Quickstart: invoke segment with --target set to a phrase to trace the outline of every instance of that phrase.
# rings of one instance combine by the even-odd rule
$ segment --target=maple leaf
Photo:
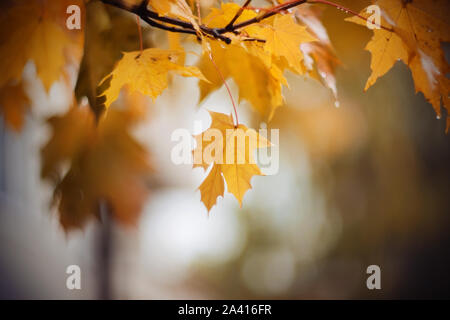
[[[23,89],[22,73],[27,62],[32,59],[36,68],[36,72],[47,92],[54,82],[60,80],[62,75],[66,75],[64,67],[69,64],[78,65],[81,58],[81,52],[84,32],[79,30],[68,30],[66,26],[66,9],[70,4],[79,5],[82,11],[85,3],[81,0],[46,1],[32,0],[5,1],[0,3],[0,70],[0,108],[8,125],[17,131],[22,128],[24,115],[30,108],[30,100]]]
[[[106,81],[110,81],[109,86],[101,95],[106,97],[105,106],[109,107],[112,102],[116,100],[119,95],[121,88],[127,85],[131,92],[138,91],[143,94],[150,96],[153,100],[162,93],[164,89],[168,87],[168,72],[173,71],[185,77],[196,77],[207,81],[198,68],[193,66],[184,66],[178,63],[179,58],[184,56],[184,51],[166,50],[154,48],[150,48],[142,51],[125,52],[122,58],[111,73],[103,79],[100,85]]]
[[[136,223],[143,204],[148,195],[149,191],[146,183],[152,171],[146,151],[129,133],[129,128],[136,120],[136,111],[131,109],[123,110],[111,109],[107,117],[103,118],[97,125],[94,116],[87,106],[80,107],[74,106],[65,115],[50,118],[48,122],[52,129],[53,133],[50,139],[41,151],[42,157],[41,177],[55,184],[54,200],[59,202],[58,206],[60,223],[66,231],[81,227],[91,219],[100,217],[99,205],[104,202],[110,210],[109,212],[116,221],[126,225],[132,225]],[[65,173],[61,171],[62,165],[69,162],[69,170]]]
[[[218,66],[225,79],[231,77],[237,85],[239,89],[239,100],[243,99],[249,101],[254,109],[265,118],[270,119],[273,115],[276,108],[281,106],[283,102],[282,89],[282,84],[287,85],[287,82],[283,75],[282,71],[275,64],[270,67],[257,57],[250,50],[237,44],[230,44],[224,49],[219,41],[211,41],[210,46],[213,59]],[[198,66],[201,71],[209,81],[199,81],[200,95],[200,100],[205,99],[209,94],[223,85],[222,79],[213,64],[208,53],[204,53],[199,62]]]
[[[259,25],[262,28],[253,28],[251,34],[258,38],[264,39],[265,41],[264,48],[269,55],[279,58],[284,58],[292,70],[299,74],[303,74],[305,72],[303,64],[303,54],[300,48],[300,44],[318,40],[307,31],[305,26],[301,26],[294,22],[292,15],[276,15],[271,24],[263,23]]]
[[[208,175],[199,187],[201,195],[201,200],[204,204],[208,211],[208,213],[216,203],[219,196],[224,196],[224,188],[225,188],[220,165],[214,164],[211,169]]]
[[[427,100],[431,103],[439,117],[441,113],[440,107],[442,99],[445,109],[450,110],[448,95],[449,91],[448,80],[446,75],[450,69],[445,59],[441,46],[441,42],[450,41],[450,28],[446,20],[446,14],[449,8],[449,2],[445,0],[436,0],[432,1],[422,0],[409,1],[395,0],[380,0],[375,3],[380,6],[382,14],[382,26],[392,30],[374,29],[374,36],[365,48],[372,53],[371,67],[372,73],[368,80],[365,88],[366,90],[376,82],[376,80],[392,68],[396,61],[400,60],[407,64],[411,70],[416,90],[422,92]],[[348,21],[365,24],[359,17],[351,17]],[[368,13],[364,9],[360,16],[367,17]]]
[[[283,101],[282,92],[282,84],[287,85],[286,79],[284,78],[282,70],[275,64],[269,64],[270,56],[265,52],[261,44],[253,43],[246,43],[231,34],[225,33],[233,39],[231,44],[225,46],[222,42],[215,40],[204,39],[204,42],[208,42],[210,50],[209,52],[204,51],[202,56],[198,64],[198,67],[209,81],[199,81],[200,95],[200,100],[206,98],[209,94],[223,85],[222,79],[211,61],[211,55],[219,68],[225,79],[232,78],[239,88],[239,100],[243,99],[249,101],[252,107],[264,117],[270,119],[273,115],[276,108],[282,105]],[[229,3],[222,4],[220,8],[213,8],[208,16],[202,20],[209,27],[225,27],[234,16],[240,8],[238,4]],[[255,17],[256,13],[249,10],[243,10],[242,14],[236,21],[236,23]],[[242,31],[248,34],[249,28],[244,28]]]
[[[231,32],[223,34],[232,40],[232,44],[226,45],[216,40],[208,40],[210,44],[210,52],[204,52],[198,66],[210,83],[199,81],[201,101],[213,91],[222,86],[222,80],[217,71],[210,60],[211,55],[226,79],[231,77],[239,88],[239,97],[250,102],[252,107],[270,121],[276,108],[283,104],[282,85],[287,85],[283,72],[287,67],[298,73],[303,73],[304,69],[303,62],[303,55],[300,49],[300,44],[315,40],[306,30],[306,28],[295,23],[290,15],[265,20],[261,24],[252,25],[239,29],[239,35]],[[227,3],[218,8],[213,8],[207,17],[202,20],[209,28],[223,28],[233,19],[241,7],[233,3]],[[257,17],[257,13],[251,10],[244,9],[235,24]],[[255,39],[264,40],[265,43],[250,41]]]
[[[109,74],[114,67],[115,63],[120,60],[123,51],[133,51],[139,49],[139,35],[136,26],[136,20],[124,14],[123,10],[118,9],[111,6],[106,6],[99,2],[90,2],[86,7],[86,31],[83,60],[82,60],[75,91],[78,102],[81,102],[82,97],[87,97],[91,107],[98,119],[105,109],[104,101],[98,97],[104,88],[99,88],[98,85],[103,78]],[[143,31],[144,46],[148,46],[148,29],[144,28]]]
[[[210,128],[198,135],[194,136],[197,143],[197,147],[193,150],[194,160],[194,167],[203,167],[205,170],[213,163],[208,175],[199,188],[201,195],[201,199],[208,211],[215,205],[218,197],[224,195],[224,179],[227,186],[227,190],[235,196],[241,207],[244,195],[251,186],[250,181],[253,176],[262,174],[254,159],[253,154],[255,149],[268,147],[272,145],[268,140],[261,136],[254,130],[240,124],[236,127],[233,123],[231,115],[209,111],[212,121]]]
[[[211,8],[210,13],[202,20],[206,25],[213,28],[219,28],[224,27],[234,18],[236,14],[241,8],[238,4],[234,3],[222,3],[220,8]],[[237,24],[256,17],[257,13],[251,10],[244,9],[240,15],[234,23]],[[251,26],[250,29],[245,28],[242,30],[251,30]],[[227,35],[231,35],[229,32]]]
[[[32,60],[36,66],[37,73],[47,91],[51,88],[52,83],[60,79],[65,63],[81,58],[81,51],[83,36],[83,31],[77,30],[68,30],[65,24],[66,10],[69,5],[75,4],[84,9],[84,1],[80,0],[47,1],[33,0],[19,0],[14,2],[8,1],[2,1],[1,8],[2,13],[0,20],[0,38],[2,42],[0,46],[0,87],[11,81],[20,81],[24,67],[28,60]]]
[[[162,16],[173,16],[189,22],[190,22],[199,35],[201,35],[200,28],[196,18],[193,14],[189,6],[185,0],[168,0],[164,1],[156,0],[151,0],[149,3],[151,7],[152,7]]]
[[[323,9],[307,3],[294,8],[294,15],[300,23],[301,23],[306,27],[306,31],[316,39],[316,41],[306,42],[302,42],[300,45],[300,49],[304,57],[303,65],[308,72],[309,76],[320,81],[332,90],[332,91],[337,103],[337,90],[335,74],[336,68],[341,64],[330,41],[327,31],[320,19]],[[286,3],[286,0],[278,0],[278,4]]]
[[[336,69],[341,63],[337,57],[326,30],[319,18],[322,12],[320,8],[305,4],[295,9],[295,16],[306,26],[309,33],[318,39],[318,41],[302,43],[300,44],[300,48],[305,57],[304,64],[311,77],[321,80],[327,87],[331,89],[337,102],[337,90],[335,73]]]

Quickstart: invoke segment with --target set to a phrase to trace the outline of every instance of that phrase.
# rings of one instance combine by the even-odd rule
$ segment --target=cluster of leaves
[[[70,0],[52,1],[30,0],[7,1],[1,3],[0,28],[2,43],[0,47],[0,110],[7,124],[19,131],[32,100],[26,92],[26,80],[22,76],[25,65],[30,59],[34,62],[37,74],[48,93],[53,83],[62,79],[71,87],[68,66],[74,66],[79,70],[74,91],[74,105],[66,114],[49,120],[53,135],[43,150],[42,176],[55,184],[55,199],[59,201],[60,220],[65,229],[82,226],[88,218],[99,215],[98,207],[99,201],[106,201],[114,217],[123,222],[133,223],[148,192],[145,181],[151,171],[147,153],[129,133],[129,128],[145,114],[136,93],[155,99],[168,87],[169,73],[198,78],[201,101],[232,78],[239,91],[239,100],[246,100],[261,117],[270,121],[279,106],[283,105],[282,87],[287,85],[286,72],[312,77],[324,83],[338,97],[334,73],[339,63],[325,29],[320,20],[320,5],[331,5],[344,10],[340,5],[324,0],[278,0],[263,8],[252,7],[250,0],[239,4],[231,2],[224,3],[196,0],[104,0],[98,1]],[[381,0],[375,2],[381,8],[382,22],[366,48],[372,53],[372,74],[367,82],[367,90],[400,59],[410,67],[416,87],[432,104],[437,114],[441,116],[441,99],[448,112],[449,69],[441,47],[442,42],[449,41],[449,28],[445,20],[449,5],[447,0]],[[244,164],[225,164],[203,161],[200,166],[210,171],[200,188],[202,200],[209,211],[226,189],[241,203],[253,176],[262,174],[253,160],[253,151],[247,143],[244,150],[233,149],[234,155],[244,154]],[[187,34],[184,40],[199,44],[200,57],[197,66],[185,66],[185,53],[179,37],[170,36],[170,48],[150,47],[147,28],[138,31],[132,13],[152,27],[165,30],[170,34]],[[254,132],[238,122],[238,113],[233,101],[234,117],[211,112],[212,124],[209,130]],[[77,4],[82,9],[83,27],[80,31],[66,29],[66,7]],[[355,14],[349,21],[367,25],[368,12],[364,10],[359,14]],[[258,147],[269,147],[270,142],[256,134],[252,136]],[[202,153],[208,144],[199,144],[194,153]],[[90,107],[79,107],[86,96]],[[122,104],[122,111],[109,106],[114,104]],[[69,168],[65,173],[61,167],[69,161]],[[224,152],[229,135],[224,134]],[[195,138],[202,140],[207,131]]]
[[[49,5],[45,5],[40,1],[2,1],[0,6],[1,10],[0,21],[0,67],[2,71],[0,75],[0,111],[4,116],[6,123],[16,130],[20,130],[23,124],[23,117],[30,104],[30,100],[25,91],[26,85],[21,77],[26,63],[30,60],[34,62],[37,74],[41,80],[44,87],[48,93],[52,84],[63,77],[67,77],[66,65],[76,63],[82,56],[83,32],[77,30],[68,32],[66,27],[67,7],[71,5],[84,6],[83,0],[63,0],[53,2]]]
[[[448,22],[449,2],[445,0],[416,0],[412,1],[398,0],[380,0],[375,3],[381,7],[381,25],[374,29],[374,35],[365,48],[372,53],[371,65],[372,73],[366,83],[365,90],[375,84],[376,80],[388,72],[397,61],[402,61],[410,68],[415,85],[416,92],[422,92],[427,100],[432,104],[439,119],[441,115],[441,100],[447,112],[447,133],[450,126],[450,81],[448,74],[450,70],[440,43],[450,42],[450,32]],[[359,24],[367,24],[359,16],[355,16],[346,20]],[[364,10],[360,13],[361,17],[368,17],[368,10]]]

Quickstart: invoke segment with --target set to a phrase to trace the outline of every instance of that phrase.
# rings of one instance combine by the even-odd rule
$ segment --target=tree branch
[[[244,4],[238,11],[232,19],[225,28],[229,30],[233,28],[233,25],[237,19],[241,16],[245,8],[249,5],[252,0],[247,0]]]
[[[228,31],[226,28],[222,28],[218,30],[219,33],[223,33],[231,31],[236,31],[236,30],[261,21],[270,17],[282,11],[287,10],[294,7],[307,2],[307,0],[293,0],[273,7],[261,15],[243,22],[236,25],[233,25]]]
[[[191,34],[196,36],[197,32],[193,25],[189,22],[175,18],[164,16],[160,16],[158,13],[148,9],[148,4],[149,0],[143,0],[139,5],[131,5],[129,6],[120,0],[99,0],[105,3],[135,14],[151,26],[172,32]],[[238,24],[234,24],[236,20],[240,17],[245,8],[250,4],[251,0],[247,0],[226,27],[222,28],[211,28],[204,25],[200,25],[200,30],[206,35],[216,39],[221,40],[228,44],[231,44],[231,39],[225,36],[224,33],[231,32],[238,34],[238,29],[242,28],[268,18],[280,12],[307,2],[307,0],[292,0],[268,9],[266,12],[256,17],[240,23]],[[246,41],[252,41],[265,42],[265,40],[248,38]]]

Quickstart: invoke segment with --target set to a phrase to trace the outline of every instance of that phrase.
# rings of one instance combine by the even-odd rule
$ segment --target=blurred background
[[[103,223],[93,220],[81,231],[65,232],[59,224],[57,207],[51,206],[53,187],[40,178],[41,159],[40,150],[52,134],[45,118],[66,112],[70,104],[70,94],[62,83],[54,85],[48,96],[43,93],[40,82],[36,79],[29,89],[34,92],[33,113],[27,115],[23,130],[19,133],[9,130],[0,118],[0,298],[65,299],[335,299],[450,298],[450,199],[450,137],[445,134],[445,115],[440,120],[421,94],[416,94],[409,69],[400,62],[364,94],[363,89],[370,72],[370,54],[363,49],[371,36],[370,31],[345,21],[346,14],[333,8],[325,8],[322,19],[342,64],[337,68],[338,109],[331,91],[316,81],[288,74],[289,89],[285,90],[286,105],[278,109],[268,127],[280,129],[280,165],[278,175],[252,178],[252,188],[245,196],[242,210],[232,195],[226,194],[208,214],[196,190],[205,176],[202,170],[171,163],[170,156],[172,147],[171,134],[177,127],[193,131],[194,120],[202,120],[205,128],[209,122],[206,109],[230,113],[230,103],[224,88],[212,94],[198,107],[197,80],[174,77],[170,87],[153,103],[147,100],[148,112],[144,119],[133,127],[133,136],[148,149],[154,169],[150,193],[136,227],[125,227],[107,219]],[[82,290],[67,290],[66,285],[66,267],[72,264],[80,265]],[[368,290],[366,268],[373,263],[381,268],[381,290]],[[262,124],[245,101],[239,107],[241,122],[256,128]],[[29,63],[24,72],[29,79],[36,78],[34,65]],[[196,63],[196,55],[188,55],[188,63]],[[155,31],[151,36],[156,42],[162,35]],[[351,0],[340,2],[356,10]],[[236,97],[236,88],[230,79],[230,85]]]

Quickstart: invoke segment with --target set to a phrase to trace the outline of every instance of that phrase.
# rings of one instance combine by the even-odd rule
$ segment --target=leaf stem
[[[232,103],[233,108],[235,116],[235,122],[236,120],[235,127],[236,129],[239,125],[238,115],[236,105],[234,100],[230,89],[222,73],[219,68],[215,62],[211,52],[209,52],[209,57],[213,65],[220,77],[225,86],[229,96]]]
[[[136,19],[138,31],[139,36],[140,50],[141,55],[143,51],[143,40],[141,27],[140,22],[140,17],[136,15]]]
[[[198,23],[201,24],[201,9],[200,0],[196,0],[197,15],[198,17]]]

